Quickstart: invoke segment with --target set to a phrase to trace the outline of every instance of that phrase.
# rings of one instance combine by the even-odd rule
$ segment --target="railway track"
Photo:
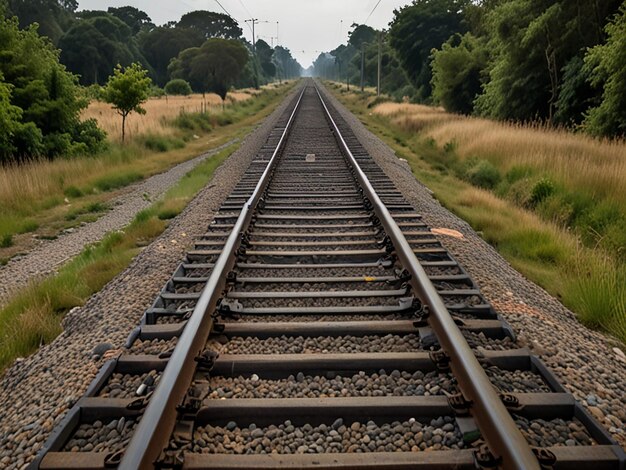
[[[490,306],[466,272],[442,246],[369,155],[313,82],[307,81],[205,233],[186,256],[136,330],[130,334],[123,354],[105,363],[90,388],[53,433],[32,468],[50,469],[157,468],[571,468],[624,469],[624,452],[610,436],[562,386],[537,357],[516,346],[514,332]]]

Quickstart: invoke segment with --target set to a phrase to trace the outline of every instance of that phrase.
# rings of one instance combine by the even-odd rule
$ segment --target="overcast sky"
[[[291,50],[293,54],[306,69],[321,51],[330,51],[341,43],[345,43],[351,23],[364,23],[379,0],[219,0],[222,5],[240,24],[247,39],[251,40],[251,31],[244,21],[252,15],[261,21],[267,21],[256,26],[255,30],[256,36],[271,44],[271,37],[276,37],[278,28],[279,43]],[[158,26],[172,20],[177,20],[186,12],[200,9],[223,12],[216,0],[79,0],[80,9],[100,9],[105,10],[110,6],[116,7],[130,5],[146,12]],[[380,0],[380,3],[366,24],[378,29],[385,28],[393,17],[393,10],[410,3],[410,0]]]

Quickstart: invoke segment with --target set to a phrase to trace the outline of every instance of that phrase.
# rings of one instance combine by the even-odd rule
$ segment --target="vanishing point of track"
[[[562,386],[538,358],[516,347],[513,330],[489,305],[468,275],[442,246],[363,147],[314,83],[309,81],[302,87],[229,197],[127,341],[125,354],[106,362],[90,388],[53,433],[32,468],[50,469],[89,468],[342,468],[570,468],[623,469],[624,453],[608,434]]]

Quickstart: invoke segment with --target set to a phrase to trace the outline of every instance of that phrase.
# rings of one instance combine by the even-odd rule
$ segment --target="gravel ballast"
[[[65,231],[56,240],[41,240],[37,246],[25,255],[13,257],[5,266],[0,266],[0,306],[7,302],[11,294],[30,281],[53,273],[63,264],[81,252],[86,245],[99,241],[109,232],[122,229],[132,221],[137,213],[151,205],[186,174],[205,160],[238,141],[234,139],[197,157],[179,164],[167,171],[153,176],[144,181],[125,188],[123,194],[110,201],[111,210],[94,222]]]
[[[378,424],[372,421],[366,423],[354,422],[348,425],[340,417],[331,424],[294,426],[289,420],[277,426],[258,427],[254,424],[241,428],[234,422],[227,423],[226,427],[210,426],[199,427],[195,432],[193,451],[200,453],[255,454],[277,453],[282,454],[331,453],[378,452],[415,452],[428,450],[459,449],[463,447],[462,437],[452,418],[447,416],[437,418],[425,423],[413,419],[408,421]]]
[[[108,343],[121,350],[130,331],[137,326],[144,312],[152,303],[179,263],[194,238],[204,234],[210,221],[265,142],[270,131],[295,94],[295,89],[261,125],[244,140],[238,150],[216,171],[212,180],[174,221],[162,235],[138,255],[128,268],[105,286],[101,291],[90,298],[84,307],[78,308],[69,313],[63,322],[65,330],[57,339],[28,358],[18,361],[7,370],[0,383],[0,400],[3,404],[0,410],[0,466],[9,469],[21,469],[34,458],[52,429],[83,394],[102,363],[93,359],[93,349],[101,343]]]
[[[407,163],[396,156],[393,150],[372,133],[330,93],[324,92],[327,98],[351,127],[355,135],[368,152],[392,180],[405,197],[423,217],[423,222],[434,228],[452,229],[461,233],[464,238],[442,235],[436,235],[446,249],[455,257],[477,284],[483,295],[512,326],[518,335],[517,346],[528,347],[547,364],[563,384],[613,436],[622,446],[626,446],[626,356],[621,351],[619,342],[599,332],[588,329],[576,320],[576,316],[552,296],[511,267],[509,263],[476,233],[469,224],[447,210],[432,196],[432,192],[417,180]]]

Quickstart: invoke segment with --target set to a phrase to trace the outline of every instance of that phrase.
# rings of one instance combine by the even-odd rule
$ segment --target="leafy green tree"
[[[22,110],[18,107],[11,104],[11,86],[3,81],[2,75],[0,73],[0,162],[10,160],[16,150],[14,143],[14,137],[16,132],[21,127]]]
[[[366,25],[359,24],[353,23],[351,26],[352,29],[349,34],[348,44],[359,50],[363,44],[370,43],[376,40],[377,33],[376,30]]]
[[[231,39],[237,39],[241,37],[243,33],[237,22],[230,17],[224,14],[201,10],[186,13],[177,24],[176,28],[191,29],[198,31],[206,39],[214,38]]]
[[[78,74],[82,85],[104,84],[117,63],[126,66],[136,61],[146,65],[146,60],[142,55],[132,34],[131,28],[118,18],[105,12],[81,12],[86,18],[76,22],[60,40],[59,45],[62,51],[61,60],[72,72]]]
[[[603,40],[603,28],[608,18],[620,4],[622,0],[597,0],[590,2],[563,0],[509,0],[494,7],[486,16],[487,29],[489,33],[489,48],[493,59],[489,69],[490,78],[483,95],[477,100],[477,107],[481,114],[500,119],[528,120],[537,118],[553,121],[558,105],[561,109],[559,120],[564,121],[576,120],[575,116],[565,116],[564,109],[575,110],[577,106],[566,102],[566,96],[561,96],[564,70],[576,56],[580,56],[581,52]],[[570,85],[574,84],[570,75]],[[569,93],[570,98],[577,97]]]
[[[109,7],[107,12],[123,21],[131,30],[133,35],[137,35],[142,30],[147,29],[151,29],[155,27],[150,17],[144,12],[132,6],[124,6],[119,8]]]
[[[90,122],[86,123],[80,122],[80,112],[88,103],[81,97],[75,76],[69,73],[59,62],[59,53],[48,39],[40,36],[35,25],[20,31],[18,19],[0,20],[0,73],[4,78],[5,87],[4,98],[9,100],[11,106],[19,108],[20,112],[11,107],[9,113],[14,119],[20,114],[20,124],[11,133],[12,144],[8,147],[16,159],[44,156],[52,158],[58,155],[73,155],[97,150],[105,136]],[[5,93],[8,85],[10,94]]]
[[[603,90],[601,104],[591,109],[584,123],[589,132],[596,135],[609,136],[626,136],[626,4],[623,4],[618,15],[606,27],[608,38],[606,43],[590,49],[585,59],[585,64],[590,72],[592,85],[602,86]]]
[[[588,67],[584,67],[584,62],[583,57],[576,55],[569,62],[562,70],[562,77],[560,87],[559,96],[555,106],[554,122],[557,124],[571,127],[580,125],[589,109],[599,105],[601,101],[601,87],[591,85],[591,71]]]
[[[465,0],[415,0],[412,4],[395,11],[393,20],[390,25],[390,45],[395,51],[398,59],[417,91],[417,98],[422,101],[428,101],[432,94],[431,85],[432,78],[430,65],[432,49],[437,49],[455,33],[464,34],[467,30],[463,14],[463,6],[469,2]]]
[[[37,22],[39,34],[47,36],[52,40],[54,44],[58,44],[60,38],[69,27],[73,21],[73,13],[77,6],[75,1],[39,0],[9,0],[6,2],[7,12],[7,16],[18,16],[20,27],[24,29]]]
[[[165,87],[165,93],[169,95],[181,95],[186,96],[191,94],[192,92],[191,86],[185,80],[179,79],[174,79],[167,83]]]
[[[454,36],[444,44],[441,49],[433,53],[432,69],[433,77],[432,81],[433,97],[449,111],[457,113],[468,114],[472,113],[476,97],[481,93],[484,80],[483,74],[488,62],[488,51],[482,42],[469,33],[461,37]]]
[[[262,40],[258,40],[256,44],[256,49],[257,57],[259,61],[260,67],[265,77],[269,79],[273,78],[276,74],[276,65],[273,63],[272,58],[275,51],[266,42]]]
[[[179,78],[187,80],[195,90],[203,93],[210,92],[218,94],[224,103],[228,91],[243,72],[249,57],[249,51],[240,41],[214,38],[206,41],[201,47],[188,49],[182,52],[172,63],[170,69],[172,78]]]
[[[115,68],[114,73],[109,79],[103,91],[103,99],[113,107],[122,118],[122,142],[125,142],[125,130],[126,120],[129,114],[133,112],[140,114],[146,114],[146,110],[140,106],[149,99],[152,81],[148,76],[148,72],[139,63],[133,63],[125,69],[119,65]]]
[[[291,54],[290,50],[281,46],[276,46],[274,50],[273,60],[276,65],[279,78],[289,79],[297,77],[300,77],[302,71],[302,67],[294,57]]]
[[[138,36],[142,54],[153,68],[155,81],[160,86],[164,86],[168,80],[168,67],[171,60],[176,58],[183,50],[195,47],[199,47],[204,41],[203,34],[194,29],[170,28],[159,27],[147,32],[143,32]]]

